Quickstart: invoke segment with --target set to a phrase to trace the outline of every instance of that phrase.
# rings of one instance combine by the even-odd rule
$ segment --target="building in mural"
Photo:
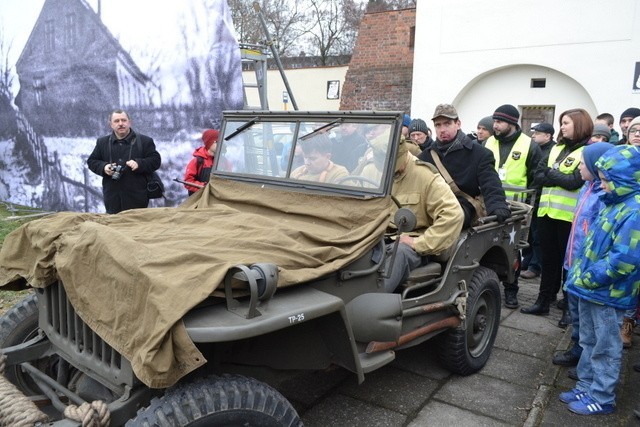
[[[38,132],[47,135],[64,135],[69,136],[91,134],[104,127],[105,113],[116,106],[125,107],[150,105],[150,92],[153,88],[148,78],[102,22],[97,13],[83,0],[46,0],[29,38],[16,64],[20,87],[16,103]],[[73,117],[73,127],[69,126],[69,117]]]
[[[108,115],[113,109],[124,108],[130,115],[135,130],[153,137],[163,160],[159,173],[166,185],[165,198],[154,201],[153,206],[174,206],[186,199],[187,193],[183,186],[171,180],[182,176],[195,148],[202,145],[202,131],[220,124],[223,110],[235,110],[243,108],[241,61],[227,2],[223,0],[187,0],[171,5],[172,15],[149,0],[137,0],[134,7],[122,9],[114,0],[104,3],[105,9],[88,0],[40,0],[40,6],[17,0],[3,0],[0,6],[3,16],[19,17],[30,24],[12,27],[21,34],[24,45],[17,46],[20,57],[7,62],[7,70],[16,70],[18,84],[0,88],[0,200],[53,211],[69,210],[95,212],[103,211],[100,177],[88,171],[86,161],[98,137],[109,134]],[[169,37],[161,41],[146,37],[153,30],[160,30]],[[160,59],[151,67],[149,50],[151,46]],[[0,32],[5,42],[15,36]],[[126,18],[126,25],[116,19]]]

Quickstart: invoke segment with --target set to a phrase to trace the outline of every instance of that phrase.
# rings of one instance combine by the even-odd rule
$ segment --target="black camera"
[[[122,165],[118,165],[114,166],[112,164],[111,168],[114,172],[112,176],[111,176],[113,180],[120,180],[123,167]]]

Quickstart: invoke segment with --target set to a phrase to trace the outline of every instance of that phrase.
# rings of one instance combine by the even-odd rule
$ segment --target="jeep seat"
[[[409,276],[405,284],[408,287],[441,276],[443,268],[456,251],[460,238],[466,237],[466,233],[464,230],[458,239],[448,249],[437,255],[429,257],[429,262],[411,271]]]
[[[439,277],[442,273],[442,265],[437,262],[428,262],[427,264],[419,267],[411,271],[406,283],[407,286],[410,286],[427,281],[431,279]]]

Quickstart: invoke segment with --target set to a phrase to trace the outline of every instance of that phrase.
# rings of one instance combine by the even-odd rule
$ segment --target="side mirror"
[[[413,231],[417,224],[417,219],[414,213],[410,209],[406,208],[399,208],[396,212],[394,216],[394,223],[399,233],[403,233]]]

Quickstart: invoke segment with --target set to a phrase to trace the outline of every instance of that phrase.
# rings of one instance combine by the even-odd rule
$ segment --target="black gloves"
[[[503,224],[505,220],[511,216],[511,211],[508,209],[498,209],[492,213],[495,215],[498,222]]]

